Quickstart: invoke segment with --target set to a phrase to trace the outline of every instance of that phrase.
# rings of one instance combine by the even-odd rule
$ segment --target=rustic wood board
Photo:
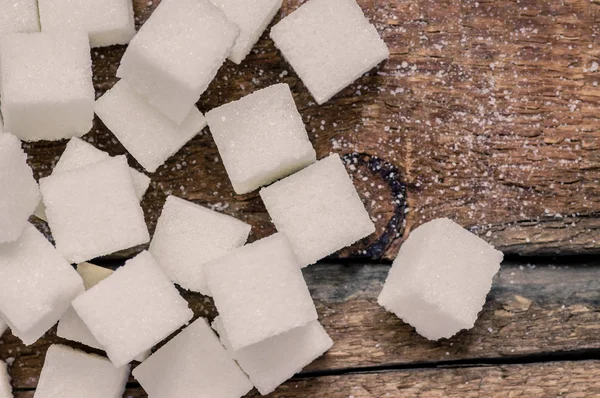
[[[600,3],[587,0],[550,1],[406,0],[380,1],[362,0],[358,1],[390,47],[390,59],[322,106],[317,106],[290,66],[283,60],[266,33],[241,67],[227,62],[198,104],[203,112],[277,82],[289,83],[320,158],[335,150],[357,164],[350,170],[368,209],[378,226],[376,235],[341,253],[341,257],[393,258],[404,236],[422,222],[436,217],[449,216],[510,254],[599,253],[600,227],[599,211],[600,147],[599,123],[600,71],[593,67],[600,54],[597,31]],[[275,231],[256,192],[241,196],[234,195],[209,132],[205,130],[152,176],[152,185],[142,205],[152,231],[166,195],[174,194],[224,211],[254,224],[252,239],[263,237]],[[116,83],[115,75],[124,46],[93,50],[95,87],[99,95]],[[65,146],[65,142],[25,145],[37,177],[48,175]],[[86,139],[115,155],[126,151],[98,119]],[[143,23],[160,1],[134,0],[137,22]],[[275,21],[298,7],[300,0],[287,0]]]
[[[318,308],[320,319],[336,344],[328,353],[305,369],[303,377],[328,375],[349,372],[379,372],[392,369],[436,368],[442,366],[451,366],[488,363],[514,363],[563,359],[596,358],[600,353],[600,340],[598,336],[600,321],[600,268],[598,264],[565,266],[505,264],[495,280],[493,289],[474,329],[462,332],[453,338],[436,342],[430,342],[417,335],[412,328],[378,306],[376,300],[389,266],[368,264],[362,265],[321,264],[306,268],[305,275]],[[14,386],[20,391],[35,388],[42,366],[47,346],[58,342],[84,349],[86,348],[58,338],[52,332],[32,346],[25,347],[14,337],[6,334],[0,341],[0,359],[15,358],[10,370]],[[196,316],[215,317],[215,311],[211,300],[198,294],[184,293]],[[294,396],[307,396],[313,385],[309,383]]]

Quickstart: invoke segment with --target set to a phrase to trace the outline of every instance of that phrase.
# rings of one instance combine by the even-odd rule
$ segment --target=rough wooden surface
[[[324,356],[305,369],[304,375],[319,375],[351,371],[380,371],[391,367],[418,368],[500,361],[517,362],[525,360],[546,360],[563,356],[567,358],[596,355],[600,354],[600,339],[598,339],[600,295],[600,269],[599,264],[562,266],[558,267],[546,264],[530,265],[506,264],[498,275],[483,311],[474,329],[462,332],[453,338],[432,343],[417,335],[412,328],[378,306],[376,300],[387,272],[388,266],[320,264],[305,269],[305,275],[318,308],[320,319],[335,343],[334,347]],[[83,348],[58,338],[52,332],[31,347],[23,347],[16,338],[5,334],[0,345],[0,359],[15,358],[10,370],[15,387],[19,389],[31,389],[36,387],[47,347],[51,344],[60,342]],[[211,300],[198,294],[184,293],[196,316],[214,317],[215,311]]]
[[[400,0],[386,1],[362,0],[358,1],[392,50],[390,59],[322,106],[316,105],[290,66],[286,63],[265,34],[242,66],[226,63],[198,104],[203,112],[279,81],[289,83],[320,158],[335,150],[358,164],[350,171],[373,218],[377,220],[378,233],[340,256],[392,259],[407,232],[425,220],[448,215],[509,253],[532,254],[599,252],[600,226],[599,210],[600,136],[598,117],[600,71],[594,66],[600,54],[597,34],[599,2],[586,0],[551,1],[539,0]],[[143,203],[151,231],[167,194],[176,194],[237,216],[253,224],[253,239],[272,233],[274,229],[257,194],[234,196],[210,134],[205,130],[152,176],[152,186]],[[95,85],[99,95],[112,86],[124,46],[93,50]],[[37,176],[47,175],[66,144],[62,142],[26,145]],[[111,133],[97,119],[93,130],[85,138],[114,155],[126,152]],[[138,22],[143,22],[160,1],[134,0]],[[300,0],[286,0],[276,20],[296,9]]]

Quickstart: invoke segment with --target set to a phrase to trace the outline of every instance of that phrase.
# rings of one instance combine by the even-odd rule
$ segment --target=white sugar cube
[[[77,265],[77,272],[82,278],[85,290],[89,290],[103,280],[111,276],[114,272],[113,270],[95,265],[90,263],[85,262]]]
[[[375,228],[339,156],[334,154],[316,163],[297,173],[261,190],[260,195],[274,224],[279,232],[283,232],[289,240],[302,266],[311,264],[375,232]]]
[[[112,275],[78,297],[72,303],[73,307],[97,340],[104,348],[115,366],[122,366],[133,360],[140,354],[154,346],[191,319],[193,315],[186,302],[179,294],[177,290],[150,253],[145,251],[127,262]]]
[[[236,64],[240,64],[249,53],[259,39],[261,35],[282,5],[282,0],[211,0],[211,2],[221,8],[229,20],[237,24],[240,29],[240,33],[232,50],[228,58]]]
[[[38,0],[41,26],[43,32],[62,31],[82,31],[87,33],[92,47],[98,47],[129,43],[135,33],[134,17],[132,0],[104,0],[100,1],[90,0]]]
[[[250,225],[236,219],[170,195],[167,199],[157,223],[156,229],[149,250],[155,257],[172,281],[189,290],[209,294],[202,268],[206,262],[219,258],[228,252],[245,244],[251,229]]]
[[[108,359],[96,355],[90,354],[59,344],[53,344],[47,351],[44,364],[34,396],[36,398],[122,398],[129,375],[130,366],[125,366],[117,369]]]
[[[10,326],[14,335],[20,338],[27,345],[32,344],[54,325],[68,308],[72,299],[83,290],[82,280],[75,271],[39,231],[29,223],[18,240],[12,243],[0,244],[0,315]]]
[[[124,156],[119,156],[63,173],[56,173],[39,181],[46,210],[47,218],[58,250],[72,263],[77,263],[149,242],[149,236],[142,210],[133,188],[130,170]]]
[[[318,103],[322,104],[384,60],[389,57],[389,51],[374,26],[370,24],[355,0],[310,0],[271,29],[271,37],[285,58],[291,65]]]
[[[53,170],[53,174],[76,169],[91,164],[108,159],[110,156],[105,152],[84,141],[80,138],[74,137],[68,143],[65,150],[58,161]],[[130,167],[131,176],[134,190],[137,198],[141,201],[149,186],[151,181],[149,177],[142,173]],[[47,221],[44,204],[41,201],[34,214],[42,220]]]
[[[151,104],[176,123],[182,123],[215,76],[219,68],[229,54],[239,33],[239,28],[226,18],[225,14],[208,0],[163,0],[154,11],[130,43],[121,61],[117,76],[123,78]]]
[[[333,342],[319,322],[314,320],[305,326],[296,328],[237,351],[232,350],[220,317],[216,317],[212,325],[219,335],[222,343],[228,350],[262,395],[266,395],[274,391],[277,387],[300,371],[306,366],[322,355],[333,346]]]
[[[38,8],[36,0],[0,0],[0,38],[11,33],[18,33],[37,32],[40,30],[38,16]]]
[[[239,194],[247,193],[297,171],[316,161],[316,154],[308,138],[304,124],[296,106],[288,84],[278,84],[255,92],[239,100],[219,107],[210,111],[206,115],[211,132],[235,191]]]
[[[40,194],[38,185],[33,176],[32,170],[27,163],[27,157],[21,146],[21,142],[15,137],[9,134],[0,134],[0,243],[16,241],[26,226],[28,218],[34,211],[40,201]]]
[[[205,319],[199,318],[156,352],[140,365],[134,369],[133,374],[150,397],[171,398],[198,398],[202,397],[221,398],[238,398],[243,396],[253,388],[251,383],[223,347]]]
[[[11,379],[9,375],[6,363],[0,360],[0,398],[13,398],[12,392],[12,388],[10,384]]]
[[[213,297],[229,339],[232,349],[237,350],[306,324],[317,319],[317,313],[296,258],[286,238],[280,234],[276,234],[235,250],[220,258],[205,265],[204,270],[209,289]]]
[[[499,269],[503,254],[484,241],[448,219],[438,219],[422,225],[413,231],[403,244],[388,276],[378,300],[379,304],[416,328],[417,333],[431,340],[450,337],[463,329],[472,328],[492,286],[492,279]]]
[[[181,125],[178,125],[171,120],[164,116],[151,106],[122,79],[115,86],[96,101],[95,111],[98,116],[136,160],[149,172],[153,172],[180,149],[206,126],[206,120],[196,107],[192,106],[187,116]]]
[[[84,135],[91,129],[93,119],[94,89],[92,83],[91,56],[88,37],[82,32],[54,32],[50,33],[21,33],[8,35],[0,40],[1,105],[5,129],[25,141],[56,140]]]

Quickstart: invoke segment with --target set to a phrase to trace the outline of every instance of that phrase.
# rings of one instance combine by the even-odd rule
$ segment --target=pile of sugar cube
[[[264,396],[331,348],[334,343],[320,323],[302,269],[376,232],[340,156],[334,153],[318,160],[288,84],[271,85],[202,114],[195,105],[224,62],[242,63],[282,5],[282,0],[163,0],[136,34],[132,0],[0,0],[0,207],[0,336],[7,328],[26,345],[33,344],[57,323],[57,336],[106,352],[106,358],[55,343],[47,352],[35,397],[122,397],[133,360],[140,363],[132,374],[151,397],[242,397],[254,387]],[[425,337],[439,339],[473,326],[503,255],[450,220],[436,220],[415,230],[402,248],[379,298],[380,304],[411,324]],[[321,105],[389,56],[388,48],[355,0],[310,0],[272,27],[270,37],[316,100]],[[140,203],[152,180],[148,175],[130,167],[125,156],[113,157],[81,139],[91,128],[95,113],[146,172],[153,173],[208,124],[233,188],[238,195],[258,191],[278,233],[248,244],[251,225],[175,196],[168,196],[151,238]],[[121,79],[97,100],[93,88],[90,47],[128,44],[116,75]],[[20,141],[61,140],[70,140],[50,175],[36,181]],[[219,314],[212,322],[195,316],[176,286],[212,297]],[[148,247],[115,271],[89,263],[94,259],[134,247]],[[0,398],[13,397],[6,365],[0,360]],[[54,245],[28,221],[32,214],[48,223]],[[455,273],[473,275],[469,280],[456,278]],[[170,336],[170,340],[152,353],[152,349]]]

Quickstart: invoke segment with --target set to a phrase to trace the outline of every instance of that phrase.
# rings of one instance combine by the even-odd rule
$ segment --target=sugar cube
[[[54,174],[39,181],[48,220],[57,248],[68,261],[77,263],[149,242],[149,236],[142,210],[134,191],[129,167],[124,156],[118,156],[70,171]]]
[[[247,193],[297,171],[316,161],[316,154],[310,142],[303,122],[287,84],[278,84],[257,91],[239,100],[219,107],[210,111],[206,115],[211,132],[235,191],[239,194]]]
[[[72,303],[73,307],[97,340],[104,348],[114,365],[120,367],[133,360],[140,354],[154,346],[191,319],[193,315],[186,302],[149,252],[145,251],[127,262],[112,275],[78,297]]]
[[[11,134],[0,134],[0,239],[0,243],[16,241],[26,226],[28,218],[34,211],[40,200],[40,194],[38,185],[33,176],[32,170],[27,163],[27,157],[21,146],[21,142]]]
[[[379,304],[416,328],[417,333],[431,340],[450,337],[463,329],[472,328],[491,288],[493,277],[499,269],[503,254],[484,241],[448,219],[442,218],[424,224],[413,231],[403,245],[391,269],[378,300]]]
[[[251,383],[223,347],[205,319],[199,318],[156,352],[140,365],[134,369],[133,374],[150,397],[171,398],[238,398],[243,396],[253,388]]]
[[[323,104],[336,94],[381,62],[389,57],[389,51],[374,26],[370,24],[355,0],[310,0],[274,26],[271,31],[271,38],[319,104]]]
[[[68,143],[65,150],[53,170],[53,174],[72,170],[110,158],[107,153],[96,148],[92,145],[75,136]],[[131,176],[134,190],[137,198],[141,201],[150,184],[150,178],[144,174],[130,167]],[[44,204],[41,201],[34,214],[42,220],[47,221]]]
[[[8,34],[15,33],[37,32],[40,30],[38,18],[38,8],[36,0],[0,0],[0,8],[3,12],[0,12],[0,38]]]
[[[130,366],[118,368],[105,358],[73,349],[63,345],[55,344],[50,346],[46,354],[45,360],[37,387],[33,398],[122,398],[129,375]]]
[[[317,319],[317,313],[297,260],[287,239],[282,234],[276,234],[237,249],[220,258],[206,264],[204,268],[207,283],[214,300],[233,350],[238,350]]]
[[[261,190],[260,195],[278,231],[284,233],[289,240],[302,266],[311,264],[375,232],[375,228],[339,156],[334,154],[316,163],[297,173]]]
[[[38,0],[41,26],[43,32],[62,31],[82,31],[87,33],[92,47],[98,47],[129,43],[135,33],[134,17],[132,0],[104,0],[100,1],[90,0]]]
[[[6,363],[0,360],[0,398],[13,398],[12,392],[12,388],[10,384],[11,379],[9,375]]]
[[[234,218],[205,208],[174,196],[169,196],[166,201],[161,214],[158,220],[156,228],[149,250],[155,257],[172,281],[189,290],[209,294],[202,268],[205,263],[220,257],[228,252],[245,244],[252,226]]]
[[[282,5],[282,0],[211,0],[213,4],[221,8],[229,20],[237,24],[240,29],[240,33],[232,50],[228,58],[236,64],[240,64],[249,53],[260,37],[261,35]]]
[[[122,59],[116,77],[123,78],[151,104],[177,124],[181,124],[187,116],[200,96],[204,92],[233,47],[239,33],[239,28],[226,18],[225,14],[208,0],[163,0],[154,11],[130,43]]]
[[[232,350],[220,317],[216,317],[212,325],[219,335],[222,343],[228,350],[262,395],[266,395],[272,392],[280,385],[323,354],[332,347],[333,342],[319,322],[314,320],[305,326],[299,327],[283,333],[237,351]]]
[[[92,83],[91,57],[88,37],[82,32],[53,32],[51,33],[20,33],[7,35],[0,40],[1,107],[4,120],[4,128],[24,141],[56,140],[84,135],[91,129],[93,120],[94,89]]]
[[[115,86],[96,101],[95,111],[98,116],[136,160],[149,172],[153,172],[180,149],[206,126],[206,120],[194,105],[182,124],[178,125],[158,112],[151,106],[124,81],[120,80]]]
[[[83,291],[83,285],[80,277],[51,244],[34,226],[28,224],[19,238],[16,242],[0,244],[0,315],[10,326],[14,335],[20,338],[27,345],[32,344],[54,325],[68,308],[71,301],[75,296]]]

